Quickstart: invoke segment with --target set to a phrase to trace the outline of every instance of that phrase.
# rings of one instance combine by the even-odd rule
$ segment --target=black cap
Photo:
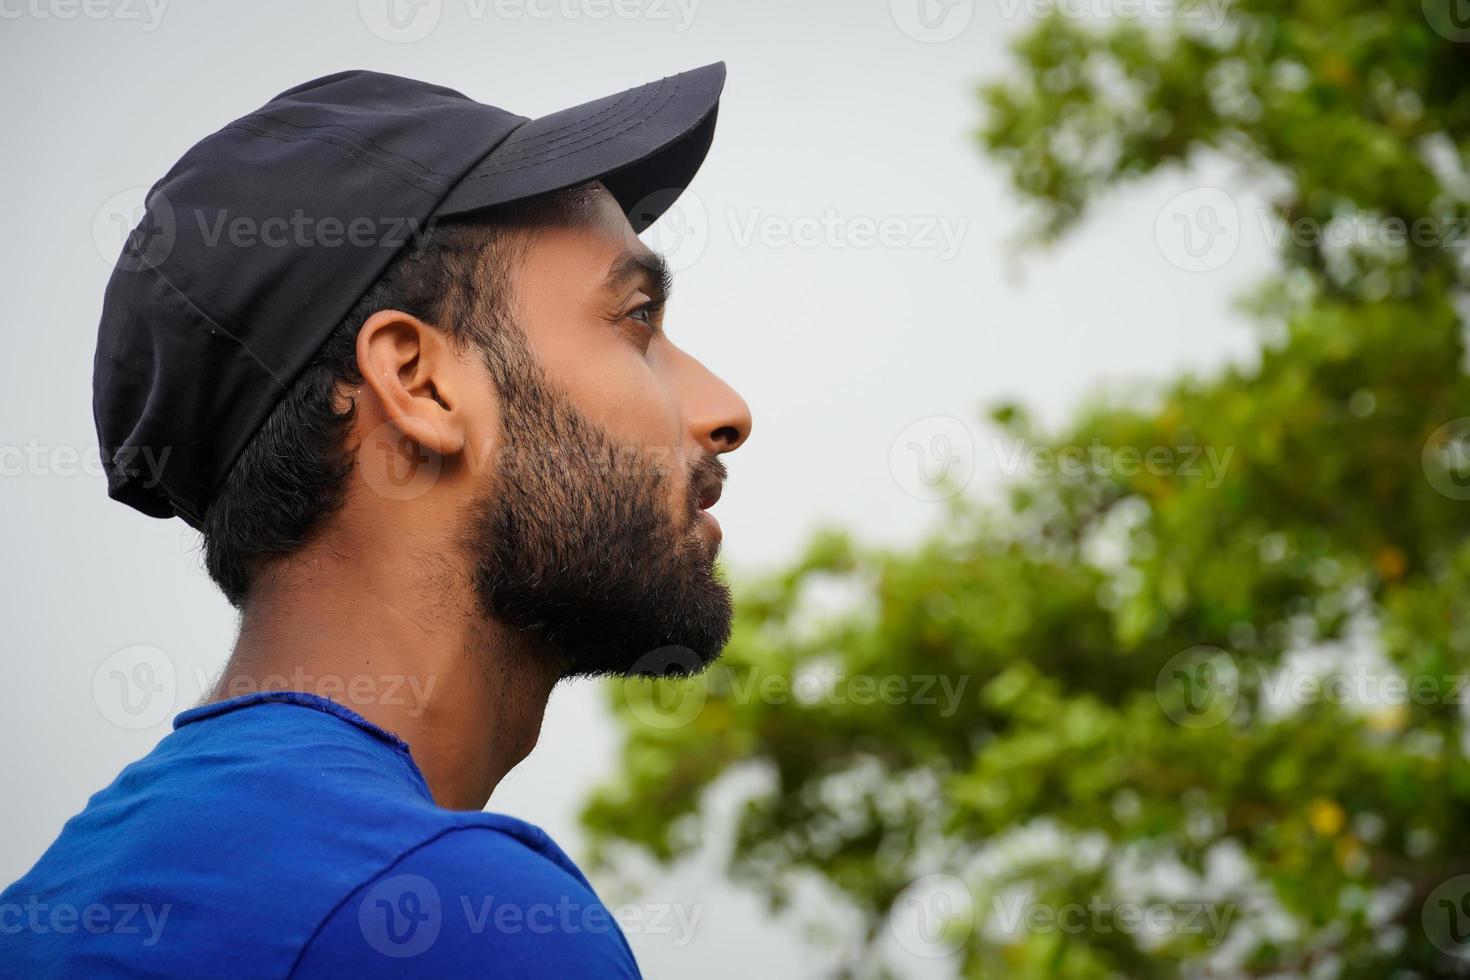
[[[154,517],[181,516],[196,528],[239,454],[330,334],[397,255],[436,220],[600,179],[640,231],[653,222],[694,176],[711,142],[725,69],[719,62],[534,120],[474,101],[453,90],[367,70],[333,74],[291,89],[193,146],[147,195],[145,215],[124,246],[106,290],[94,366],[94,414],[111,497]]]

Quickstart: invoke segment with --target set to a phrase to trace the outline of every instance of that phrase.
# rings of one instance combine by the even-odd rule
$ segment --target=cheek
[[[587,359],[568,376],[576,387],[572,402],[591,420],[602,428],[616,445],[639,450],[635,457],[623,457],[625,462],[660,470],[667,488],[671,515],[683,513],[688,493],[687,462],[679,410],[670,387],[664,384],[658,369],[657,340],[651,346],[646,359],[626,339],[618,338],[617,351],[605,351],[602,360]]]
[[[655,338],[645,356],[628,339],[609,326],[576,342],[569,338],[555,344],[545,354],[545,367],[564,387],[574,406],[619,444],[666,450],[681,450],[680,414],[670,386],[663,381],[659,340]]]
[[[641,377],[632,373],[604,371],[597,374],[591,379],[595,404],[583,407],[583,411],[596,422],[619,444],[661,449],[677,448],[679,444],[677,414],[664,389],[650,373],[643,371]]]

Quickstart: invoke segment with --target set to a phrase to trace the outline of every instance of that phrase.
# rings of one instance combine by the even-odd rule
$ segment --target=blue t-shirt
[[[70,821],[32,870],[0,894],[0,977],[152,976],[373,977],[409,975],[459,977],[638,977],[638,969],[621,929],[574,864],[540,829],[507,816],[439,808],[403,741],[334,702],[301,692],[256,693],[182,712],[168,736],[147,756],[129,766]]]

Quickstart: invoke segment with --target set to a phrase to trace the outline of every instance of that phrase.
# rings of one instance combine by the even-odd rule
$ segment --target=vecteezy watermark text
[[[298,208],[290,214],[261,217],[241,215],[232,216],[227,208],[210,214],[197,210],[193,214],[203,245],[212,248],[224,243],[237,248],[334,248],[349,247],[360,248],[381,247],[395,251],[421,238],[424,233],[432,229],[433,219],[424,220],[417,217],[313,216]]]
[[[1345,669],[1308,670],[1289,661],[1275,667],[1255,663],[1253,671],[1243,671],[1234,655],[1217,647],[1199,646],[1180,652],[1167,661],[1157,677],[1156,692],[1160,706],[1169,718],[1184,728],[1210,728],[1230,720],[1243,691],[1244,681],[1252,680],[1261,706],[1279,713],[1314,705],[1328,705],[1374,713],[1384,724],[1391,724],[1408,706],[1445,705],[1464,706],[1470,699],[1470,674],[1403,674],[1395,671],[1361,666]]]
[[[159,942],[173,903],[158,905],[147,903],[91,903],[81,906],[64,902],[45,902],[35,895],[30,895],[22,902],[0,902],[0,936],[17,935],[22,933],[71,935],[79,932],[94,935],[108,934],[141,936],[140,946],[153,947]]]
[[[799,671],[793,675],[756,668],[741,672],[721,664],[700,675],[698,656],[682,648],[674,647],[652,652],[640,660],[623,684],[623,695],[633,715],[650,728],[673,729],[692,723],[705,707],[711,686],[724,692],[725,699],[737,704],[752,704],[818,706],[910,706],[923,710],[934,710],[940,718],[951,718],[959,709],[971,676],[963,674],[883,675],[846,671],[836,664],[824,664]],[[666,685],[651,683],[658,677],[679,679],[681,683]]]
[[[570,895],[562,895],[554,901],[519,902],[492,895],[443,895],[432,879],[416,874],[396,874],[379,881],[367,891],[358,906],[358,925],[364,937],[375,950],[388,957],[404,959],[420,955],[436,943],[448,918],[458,914],[464,922],[455,926],[474,935],[602,935],[618,929],[625,933],[670,936],[675,947],[689,944],[703,913],[703,904],[660,903],[626,904],[611,908]]]
[[[82,448],[70,445],[48,445],[32,437],[24,444],[0,444],[0,477],[17,477],[26,476],[43,478],[84,476],[95,477],[105,476],[108,471],[97,446]],[[115,460],[117,468],[143,477],[143,485],[150,487],[157,485],[170,454],[169,446],[156,450],[152,447],[128,447],[118,451]]]
[[[1024,439],[996,439],[991,441],[1002,471],[1007,477],[1024,473],[1034,476],[1060,475],[1075,478],[1087,476],[1173,476],[1200,481],[1207,489],[1215,489],[1222,483],[1234,453],[1234,446],[1220,450],[1212,446],[1109,446],[1095,438],[1087,447],[1076,445],[1057,447],[1034,444]]]
[[[544,21],[554,20],[599,22],[610,20],[632,20],[671,24],[674,32],[683,32],[691,26],[701,0],[464,0],[456,5],[464,17],[477,22],[491,18],[504,22],[525,20]],[[438,28],[446,6],[446,0],[358,0],[358,12],[362,23],[375,37],[391,43],[412,43],[426,38]]]
[[[935,959],[954,956],[968,944],[982,916],[999,939],[1014,940],[1026,933],[1043,934],[1143,935],[1157,937],[1201,936],[1209,948],[1222,942],[1237,908],[1233,903],[1205,901],[1114,901],[1099,895],[1077,900],[1048,901],[1008,892],[991,897],[988,917],[970,886],[954,875],[939,873],[919,877],[901,892],[890,908],[888,924],[900,946],[917,957]]]
[[[0,0],[0,20],[18,20],[22,19],[71,21],[79,18],[92,21],[113,20],[123,22],[140,22],[143,32],[151,32],[158,27],[170,0]]]
[[[969,227],[969,218],[927,214],[874,216],[864,215],[844,215],[830,208],[821,213],[795,216],[770,214],[754,208],[742,213],[731,209],[726,215],[732,239],[737,247],[748,248],[754,243],[769,248],[796,248],[925,250],[935,252],[941,261],[948,261],[958,253]]]
[[[1029,19],[1052,17],[1075,21],[1142,20],[1196,23],[1211,31],[1218,30],[1224,23],[1229,6],[1227,0],[1203,0],[1197,3],[1182,4],[1174,0],[997,0],[998,8],[1003,18],[1010,20],[1023,16]]]
[[[438,679],[437,675],[355,673],[351,674],[318,674],[296,667],[287,672],[276,672],[257,677],[242,673],[234,674],[224,684],[223,697],[234,698],[264,692],[310,692],[349,707],[359,707],[371,705],[405,707],[410,717],[419,717],[426,709]],[[206,680],[202,671],[197,672],[201,690],[213,690],[217,683]]]
[[[1214,946],[1222,940],[1235,909],[1234,905],[1195,901],[1166,903],[1111,902],[1094,895],[1086,902],[1047,903],[1018,896],[1007,897],[997,896],[992,899],[993,920],[1002,933],[1013,937],[1025,932],[1038,934],[1057,932],[1068,935],[1118,933],[1127,935],[1148,934],[1156,936],[1203,935],[1206,946]]]

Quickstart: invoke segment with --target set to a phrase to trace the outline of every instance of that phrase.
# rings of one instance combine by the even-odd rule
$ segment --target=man
[[[535,826],[482,811],[497,784],[534,746],[550,689],[564,677],[699,671],[718,654],[730,632],[730,594],[713,569],[721,531],[710,514],[725,472],[719,457],[742,444],[752,426],[745,402],[664,333],[667,269],[636,237],[692,178],[711,140],[724,68],[716,64],[540,119],[525,119],[421,82],[361,71],[329,76],[288,91],[193,147],[157,185],[107,288],[96,359],[94,408],[112,496],[151,516],[180,516],[202,533],[208,572],[240,612],[239,640],[211,698],[175,719],[173,733],[91,800],[26,876],[0,894],[0,975],[635,977],[637,969],[625,939],[576,866]]]

